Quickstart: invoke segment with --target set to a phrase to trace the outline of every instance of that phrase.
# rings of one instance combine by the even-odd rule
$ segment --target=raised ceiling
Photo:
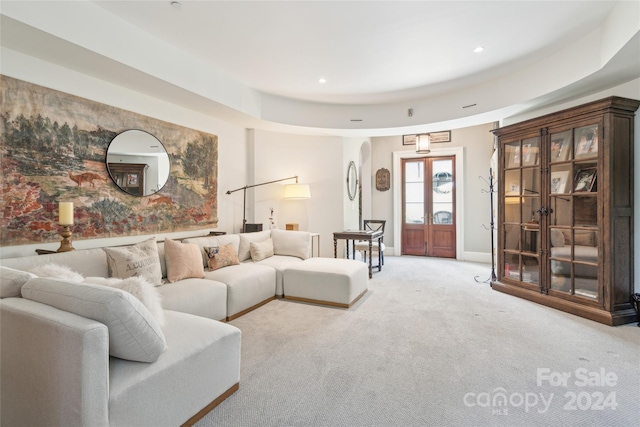
[[[3,45],[133,89],[205,112],[219,114],[250,127],[371,136],[442,127],[453,127],[495,120],[533,108],[578,97],[640,78],[640,18],[638,2],[590,1],[407,1],[182,1],[173,7],[169,1],[2,2]],[[28,45],[24,36],[43,41]],[[51,44],[59,54],[51,55]],[[485,51],[473,53],[481,45]]]

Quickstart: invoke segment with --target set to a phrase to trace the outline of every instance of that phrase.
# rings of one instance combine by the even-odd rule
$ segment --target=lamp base
[[[69,225],[65,225],[61,227],[63,227],[63,231],[60,233],[63,238],[60,246],[57,250],[56,252],[62,252],[73,251],[76,249],[72,246],[71,239],[72,233]]]

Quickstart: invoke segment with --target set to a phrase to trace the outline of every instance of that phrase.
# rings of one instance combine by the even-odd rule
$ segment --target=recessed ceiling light
[[[322,84],[326,83],[326,79],[324,78],[320,78],[318,82],[321,84]]]
[[[176,1],[172,1],[171,0],[170,5],[173,9],[178,10],[182,9],[182,4],[180,2]]]
[[[475,53],[479,53],[483,51],[484,49],[484,47],[483,46],[479,46],[475,48],[473,52]]]

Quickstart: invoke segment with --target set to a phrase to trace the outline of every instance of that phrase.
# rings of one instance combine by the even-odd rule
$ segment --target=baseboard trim
[[[226,399],[234,393],[239,389],[239,383],[237,383],[230,388],[201,410],[182,425],[181,427],[191,427],[198,421]]]
[[[275,296],[267,299],[257,304],[242,311],[226,318],[227,322],[233,320],[258,308],[274,300],[275,300]]]
[[[285,295],[283,299],[302,302],[315,304],[326,305],[342,308],[349,308],[352,306],[368,292],[368,289],[365,289],[364,291],[348,304],[329,301],[312,299],[299,297],[294,297]]]

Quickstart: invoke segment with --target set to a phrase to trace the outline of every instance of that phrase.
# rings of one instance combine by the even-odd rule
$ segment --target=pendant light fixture
[[[430,135],[428,134],[419,134],[416,138],[416,153],[422,154],[426,154],[430,153]]]

